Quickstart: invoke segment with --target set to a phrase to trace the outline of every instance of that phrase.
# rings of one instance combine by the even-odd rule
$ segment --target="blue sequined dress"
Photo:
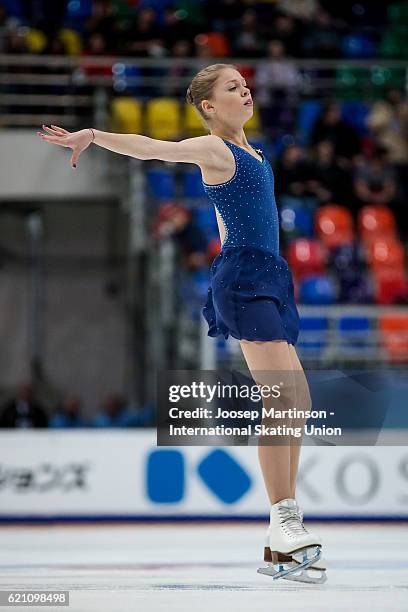
[[[227,339],[230,334],[233,338],[263,341],[281,339],[295,345],[299,332],[299,316],[294,297],[293,279],[287,262],[279,253],[279,221],[274,192],[274,176],[269,162],[261,150],[262,161],[238,145],[223,139],[234,155],[236,168],[233,177],[224,183],[209,185],[203,181],[203,188],[222,219],[226,232],[221,251],[213,260],[210,271],[210,283],[207,300],[202,312],[209,326],[208,337],[222,335]]]

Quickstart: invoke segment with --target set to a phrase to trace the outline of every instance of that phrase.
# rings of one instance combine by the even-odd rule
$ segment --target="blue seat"
[[[365,35],[353,33],[354,34],[346,35],[343,39],[342,44],[343,56],[350,58],[369,58],[374,56],[376,52],[376,47],[372,39]]]
[[[298,346],[301,352],[306,356],[319,355],[327,348],[329,340],[329,321],[328,317],[320,316],[301,316],[299,324],[299,333]]]
[[[370,333],[372,329],[370,319],[364,316],[350,315],[346,315],[339,318],[336,323],[336,327],[338,335],[339,344],[339,348],[347,350],[358,351],[369,348],[371,346],[370,339]]]
[[[113,80],[113,87],[115,91],[124,92],[137,95],[139,98],[142,90],[143,77],[142,70],[140,67],[133,65],[129,65],[123,62],[117,62],[112,66]]]
[[[335,303],[337,298],[335,285],[331,279],[325,275],[314,275],[303,279],[300,284],[300,303],[311,305],[326,305]]]
[[[21,1],[19,0],[2,0],[2,3],[6,11],[6,12],[9,16],[13,16],[21,18],[24,18],[24,12],[22,8]]]
[[[299,201],[296,203],[285,203],[280,209],[280,226],[282,231],[289,237],[312,237],[314,234],[314,222],[313,213],[310,208],[305,206]]]
[[[205,198],[207,197],[202,184],[202,179],[200,170],[193,170],[191,171],[187,171],[183,173],[183,193],[184,197],[189,198]]]
[[[342,117],[344,120],[355,128],[360,136],[368,134],[369,130],[366,122],[369,111],[368,107],[365,103],[358,101],[345,101],[342,105]]]
[[[357,242],[350,243],[345,243],[333,248],[330,252],[328,262],[340,275],[343,270],[348,270],[352,268],[360,270],[365,266],[365,258],[363,250]]]
[[[92,0],[75,0],[67,3],[66,8],[66,14],[67,18],[76,19],[83,19],[88,17],[92,14],[93,2]]]
[[[297,123],[297,132],[298,132],[303,145],[309,144],[314,125],[321,112],[322,107],[320,102],[316,100],[309,100],[302,103],[298,112]]]
[[[146,171],[146,179],[149,190],[153,197],[160,199],[173,199],[176,192],[174,174],[173,172],[165,169],[150,169]]]
[[[207,236],[212,237],[218,236],[218,227],[215,213],[212,206],[203,206],[198,208],[194,209],[193,214],[198,227],[204,232]]]

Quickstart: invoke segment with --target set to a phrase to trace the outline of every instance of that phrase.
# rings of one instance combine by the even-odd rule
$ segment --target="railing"
[[[366,305],[339,304],[327,306],[316,306],[298,305],[300,318],[311,318],[324,317],[328,319],[328,327],[324,330],[301,330],[296,348],[303,365],[310,368],[357,366],[366,367],[382,365],[384,367],[406,367],[408,363],[408,331],[384,331],[379,329],[378,323],[381,317],[387,315],[408,317],[408,306],[388,306]],[[226,342],[221,336],[218,343],[207,336],[208,325],[203,321],[201,327],[201,349],[200,360],[202,369],[211,369],[228,365],[238,367],[244,363],[239,341],[231,337]],[[370,329],[366,331],[339,331],[338,322],[343,316],[352,317],[364,317],[370,320]],[[390,353],[389,343],[396,339],[401,343],[397,358]]]
[[[95,113],[95,92],[103,90],[111,96],[127,94],[142,100],[169,95],[184,101],[185,93],[192,78],[197,71],[208,64],[220,61],[236,64],[239,69],[248,71],[248,83],[253,90],[256,103],[256,85],[251,75],[259,66],[271,61],[266,58],[257,59],[235,58],[182,58],[139,58],[135,60],[129,57],[113,56],[90,57],[86,56],[72,57],[48,55],[37,55],[1,54],[0,59],[0,125],[4,127],[25,126],[37,126],[39,122],[44,123],[63,121],[66,126],[76,127]],[[357,95],[359,99],[371,99],[382,95],[388,86],[396,86],[408,89],[408,66],[405,61],[393,60],[304,60],[287,58],[284,62],[294,66],[299,72],[299,82],[296,90],[299,98],[328,98],[351,99]]]

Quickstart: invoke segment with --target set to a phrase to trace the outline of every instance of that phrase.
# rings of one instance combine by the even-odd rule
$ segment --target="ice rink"
[[[408,611],[408,527],[406,523],[335,523],[313,523],[306,520],[304,524],[323,537],[324,557],[328,565],[327,582],[322,585],[300,584],[283,580],[276,581],[255,571],[262,565],[263,543],[266,523],[186,523],[66,526],[0,527],[0,589],[62,589],[70,591],[70,612],[184,611],[207,612],[279,609],[290,611],[333,610]]]

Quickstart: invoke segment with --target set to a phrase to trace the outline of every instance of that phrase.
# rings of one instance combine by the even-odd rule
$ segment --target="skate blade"
[[[305,583],[316,584],[322,584],[327,581],[327,576],[325,570],[317,570],[310,567],[300,569],[297,564],[293,566],[293,570],[290,574],[282,575],[282,573],[275,569],[273,565],[263,568],[259,568],[256,572],[267,575],[275,579],[281,578],[287,580]]]
[[[297,561],[282,561],[275,563],[268,563],[268,566],[257,570],[258,573],[270,576],[275,580],[280,578],[284,578],[297,581],[313,583],[325,582],[326,578],[325,574],[321,575],[321,570],[310,569],[308,574],[305,570],[319,559],[321,555],[321,547],[306,547],[302,552],[303,559],[301,562]],[[285,558],[289,555],[281,555]]]

